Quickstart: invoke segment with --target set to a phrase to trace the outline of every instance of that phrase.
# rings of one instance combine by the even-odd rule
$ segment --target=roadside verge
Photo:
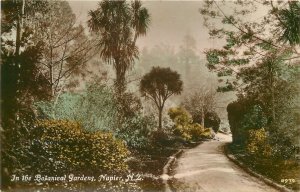
[[[249,168],[243,163],[237,159],[234,155],[230,154],[230,150],[228,148],[228,143],[226,143],[223,147],[223,151],[227,158],[231,161],[237,165],[242,169],[251,175],[258,178],[264,182],[268,185],[275,188],[280,191],[283,192],[292,192],[294,191],[287,188],[284,186],[280,185],[277,183],[269,179],[262,175],[255,172],[251,169]]]

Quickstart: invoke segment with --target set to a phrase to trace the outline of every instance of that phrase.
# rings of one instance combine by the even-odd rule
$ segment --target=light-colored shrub
[[[260,128],[262,129],[254,130],[249,130],[249,135],[247,145],[247,151],[258,156],[264,156],[269,157],[271,154],[272,149],[268,142],[267,135],[267,134],[264,128]]]
[[[211,138],[211,133],[208,128],[207,130],[199,124],[197,123],[192,123],[192,118],[190,114],[185,110],[183,108],[177,107],[179,108],[170,108],[168,113],[170,117],[173,121],[175,125],[174,126],[174,134],[183,138],[188,141],[195,141],[200,140],[204,138]]]
[[[113,95],[113,91],[108,87],[104,85],[98,84],[92,84],[83,91],[79,93],[74,93],[68,92],[61,95],[56,99],[52,101],[46,101],[34,103],[39,112],[41,117],[49,119],[62,120],[68,120],[80,122],[84,129],[90,131],[110,131],[115,130],[117,126],[117,122],[116,120],[118,116],[117,109],[117,105],[115,99]]]
[[[79,123],[62,120],[45,120],[41,121],[38,121],[34,130],[35,143],[33,147],[34,153],[40,157],[33,162],[33,165],[38,167],[43,172],[48,174],[69,173],[77,172],[81,173],[83,172],[93,174],[98,172],[102,173],[111,172],[121,172],[126,170],[127,166],[124,160],[128,157],[129,153],[124,143],[120,140],[114,138],[112,134],[98,131],[96,132],[90,132],[84,131]]]

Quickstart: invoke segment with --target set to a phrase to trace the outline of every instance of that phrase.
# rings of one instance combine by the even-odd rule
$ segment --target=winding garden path
[[[204,143],[192,149],[185,151],[177,161],[174,171],[172,186],[176,191],[207,192],[275,192],[277,190],[267,185],[262,181],[252,176],[245,172],[227,158],[223,153],[222,147],[226,142],[230,142],[231,137],[223,134],[217,134],[218,140],[204,142]]]

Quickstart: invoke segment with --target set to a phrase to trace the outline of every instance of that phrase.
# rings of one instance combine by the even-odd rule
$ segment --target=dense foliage
[[[75,173],[83,173],[90,174],[126,171],[126,167],[125,160],[129,153],[126,147],[122,141],[115,139],[111,133],[106,133],[98,131],[93,133],[84,131],[79,123],[63,120],[43,120],[37,122],[32,135],[33,139],[32,151],[38,158],[31,160],[31,166],[32,170],[40,174],[44,173],[48,175]]]
[[[150,116],[143,116],[139,114],[134,117],[129,119],[123,124],[121,129],[119,129],[116,133],[116,137],[123,139],[126,143],[128,147],[132,149],[136,149],[141,150],[146,148],[150,146],[151,145],[150,136],[152,131],[155,126],[155,124],[154,117]]]
[[[112,131],[117,129],[115,120],[117,117],[117,104],[115,100],[111,90],[106,86],[100,83],[99,84],[95,83],[96,84],[92,84],[80,93],[65,93],[59,96],[56,100],[47,102],[47,101],[36,102],[36,108],[38,109],[40,117],[51,119],[64,120],[70,120],[80,122],[84,129],[90,131],[105,130]]]
[[[216,112],[208,112],[205,114],[204,121],[204,127],[207,128],[211,128],[217,133],[220,127],[220,124],[221,122],[220,118]],[[193,117],[193,122],[196,123],[202,124],[202,120],[201,115],[202,117],[201,113],[199,114],[191,117]]]
[[[296,99],[298,92],[297,74],[299,69],[296,67],[284,65],[282,58],[272,55],[272,58],[267,58],[256,67],[246,68],[240,72],[240,76],[246,84],[243,90],[243,95],[241,94],[236,102],[229,104],[227,109],[229,121],[233,135],[234,142],[239,143],[246,143],[249,136],[247,132],[251,129],[257,129],[264,128],[268,133],[268,141],[273,148],[273,156],[277,156],[279,158],[287,158],[296,152],[295,149],[299,144],[297,140],[299,137],[299,131],[297,121],[299,117],[299,111],[296,110],[298,103]]]
[[[264,135],[258,130],[265,130],[265,142],[262,147],[269,145],[272,152],[272,157],[279,159],[288,159],[294,157],[298,147],[299,149],[299,126],[298,122],[299,116],[299,102],[296,101],[299,94],[299,7],[299,1],[280,2],[282,1],[262,2],[244,2],[240,1],[234,2],[221,2],[212,0],[206,2],[200,11],[205,19],[205,26],[210,30],[209,35],[213,38],[225,40],[224,46],[213,49],[206,50],[207,64],[208,68],[218,73],[219,77],[228,78],[224,88],[220,88],[221,91],[236,90],[238,93],[238,100],[228,105],[227,109],[230,126],[233,136],[233,140],[234,144],[242,144],[245,150],[247,143],[257,142],[258,135]],[[251,20],[251,18],[262,9],[266,10],[265,14],[261,17],[257,19]],[[261,155],[263,154],[263,150],[258,150]],[[254,155],[259,156],[258,152]]]
[[[212,138],[212,134],[210,130],[203,127],[199,124],[197,123],[193,123],[191,115],[184,109],[182,108],[170,108],[168,112],[169,116],[173,120],[174,124],[173,130],[174,134],[183,138],[187,141],[198,141],[204,138]]]
[[[250,129],[259,129],[265,127],[267,120],[262,111],[260,106],[257,104],[245,99],[240,99],[240,100],[230,103],[227,108],[228,116],[231,132],[232,132],[233,142],[237,144],[245,144],[247,141],[248,135],[249,137],[248,132]]]
[[[268,143],[267,134],[263,127],[262,129],[254,130],[250,130],[249,133],[249,139],[247,142],[247,151],[250,153],[255,154],[255,156],[263,156],[267,157],[271,156],[272,151],[271,147]]]

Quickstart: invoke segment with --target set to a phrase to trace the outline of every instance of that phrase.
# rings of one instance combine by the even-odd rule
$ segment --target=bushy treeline
[[[11,116],[5,116],[3,124],[4,128],[3,136],[2,161],[2,176],[3,185],[13,186],[9,181],[12,175],[33,175],[37,174],[56,175],[62,175],[70,173],[87,174],[94,175],[98,173],[124,173],[128,171],[127,159],[132,155],[161,152],[167,147],[173,148],[213,137],[211,129],[206,129],[199,124],[193,122],[192,117],[188,112],[181,108],[173,108],[169,109],[169,115],[173,123],[171,127],[164,127],[159,131],[157,127],[157,120],[154,115],[143,114],[140,99],[132,93],[127,92],[122,102],[124,111],[120,114],[120,98],[116,98],[113,89],[100,82],[96,82],[79,92],[65,92],[56,98],[47,100],[43,99],[36,102],[14,105],[27,110]]]
[[[230,103],[227,108],[230,127],[232,134],[233,142],[230,146],[231,150],[236,156],[240,160],[246,165],[255,171],[268,177],[279,183],[283,184],[298,191],[299,185],[297,182],[283,183],[281,179],[287,177],[297,177],[299,170],[299,139],[300,111],[296,108],[297,97],[293,97],[293,99],[289,100],[285,98],[283,103],[277,98],[275,110],[273,112],[270,104],[273,100],[262,100],[240,97],[237,101]],[[293,92],[289,92],[285,96],[290,97]],[[267,94],[270,92],[260,92],[261,97],[264,93]],[[291,86],[294,83],[289,82]],[[284,89],[279,90],[284,92]]]
[[[75,121],[81,124],[86,131],[93,132],[101,131],[106,132],[111,132],[114,136],[123,140],[128,147],[137,148],[141,148],[147,144],[147,137],[156,125],[153,115],[142,115],[142,107],[140,99],[132,93],[128,92],[124,93],[121,101],[119,97],[116,97],[113,89],[101,82],[92,83],[85,89],[77,93],[67,92],[63,94],[53,101],[48,101],[36,102],[35,106],[41,119],[42,118],[57,120],[68,120]]]
[[[293,1],[283,4],[280,2],[267,2],[260,5],[266,10],[262,19],[253,20],[247,19],[257,12],[257,2],[237,2],[230,5],[226,2],[215,3],[205,2],[200,12],[205,17],[205,25],[208,28],[210,37],[226,41],[223,45],[217,48],[210,49],[206,51],[207,65],[208,68],[218,73],[219,80],[224,85],[217,90],[221,92],[236,90],[238,94],[237,101],[230,103],[227,108],[230,126],[233,136],[233,143],[241,146],[251,154],[258,155],[257,149],[261,149],[260,154],[267,154],[278,159],[288,159],[295,155],[299,146],[299,71],[299,31],[300,5],[298,1]],[[215,23],[217,21],[222,21],[221,25]],[[233,10],[235,14],[231,14]]]
[[[84,174],[93,175],[107,173],[125,173],[128,169],[126,161],[130,153],[128,149],[133,139],[122,139],[118,134],[122,127],[112,126],[116,124],[115,116],[109,114],[116,113],[115,104],[111,92],[103,91],[104,87],[97,88],[83,93],[66,93],[56,100],[52,100],[34,103],[28,106],[19,104],[16,101],[14,106],[24,110],[10,116],[4,116],[2,124],[4,129],[2,133],[2,146],[1,150],[2,170],[2,187],[12,186],[17,183],[10,183],[11,175],[26,175],[33,176],[37,174],[44,174],[48,176],[58,176],[68,174]],[[86,100],[86,94],[88,92],[90,97],[102,97],[107,99],[99,100],[95,99],[96,103],[90,100]],[[128,119],[126,123],[132,123]],[[82,103],[83,99],[87,102]]]
[[[255,68],[244,69],[240,72],[240,76],[248,85],[243,89],[244,93],[239,96],[238,100],[229,104],[227,108],[230,127],[233,137],[233,143],[243,146],[249,153],[257,155],[265,155],[272,158],[283,159],[295,158],[297,153],[299,153],[299,122],[300,116],[298,96],[299,96],[299,67],[289,66],[281,59],[278,56],[272,55],[272,58],[267,58]]]

